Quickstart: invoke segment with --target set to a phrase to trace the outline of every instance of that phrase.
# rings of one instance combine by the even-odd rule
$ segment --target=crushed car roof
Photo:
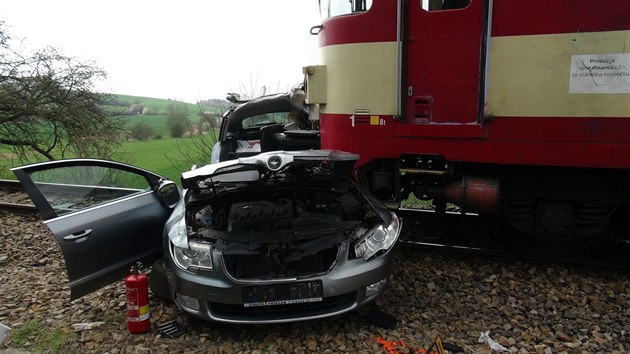
[[[288,112],[295,108],[291,102],[291,93],[279,93],[236,102],[236,106],[231,112],[229,116],[229,131],[235,131],[241,129],[243,120],[254,115],[263,114],[273,112]]]

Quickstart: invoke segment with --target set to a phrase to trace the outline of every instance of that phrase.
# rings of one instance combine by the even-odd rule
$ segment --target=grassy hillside
[[[162,99],[138,96],[124,95],[115,95],[117,98],[119,103],[123,105],[122,107],[129,107],[135,104],[138,105],[138,104],[148,108],[151,114],[155,115],[168,114],[170,109],[175,108],[179,109],[183,108],[188,115],[195,116],[200,112],[200,106],[197,104],[168,99]],[[203,111],[214,112],[218,112],[223,111],[224,107],[206,105],[202,105]]]
[[[201,118],[200,114],[201,110],[221,115],[227,108],[226,106],[214,105],[201,105],[172,100],[154,98],[137,96],[121,95],[117,95],[117,106],[108,105],[108,109],[121,113],[117,116],[122,118],[126,121],[125,128],[129,131],[136,123],[143,122],[153,128],[153,135],[159,135],[163,137],[168,137],[169,133],[166,127],[166,120],[169,112],[182,112],[186,114],[195,127]]]
[[[146,141],[129,140],[124,142],[112,159],[118,161],[128,163],[154,172],[179,183],[180,172],[190,170],[191,160],[198,164],[209,163],[211,151],[200,151],[195,146],[194,138],[171,138],[166,125],[166,121],[170,106],[186,107],[187,115],[194,125],[199,121],[199,107],[195,104],[181,102],[177,101],[135,96],[118,95],[120,102],[145,106],[157,110],[158,114],[125,114],[121,116],[126,122],[125,127],[128,131],[136,123],[143,122],[150,126],[153,130],[152,138]],[[9,169],[21,163],[12,159],[13,155],[8,147],[0,144],[0,178],[14,179],[15,177]],[[207,106],[203,107],[205,111],[214,112],[221,112],[225,107]],[[219,133],[211,132],[206,134],[206,139],[211,140]],[[114,107],[119,111],[128,106],[119,106]],[[162,139],[154,139],[155,135],[160,135]]]
[[[127,121],[125,125],[128,130],[137,123],[143,122],[153,129],[154,135],[160,135],[162,139],[150,139],[146,141],[128,141],[123,144],[117,154],[126,162],[162,175],[174,181],[179,182],[179,176],[182,172],[190,169],[191,159],[200,164],[209,163],[211,151],[204,152],[198,150],[195,146],[193,139],[187,138],[171,138],[166,125],[168,113],[174,109],[180,112],[184,110],[194,126],[200,119],[199,113],[201,108],[196,104],[186,103],[178,101],[126,95],[118,95],[119,101],[131,105],[142,105],[149,108],[152,114],[130,114],[121,116]],[[202,105],[203,111],[220,113],[225,107]],[[207,134],[208,139],[215,135]]]

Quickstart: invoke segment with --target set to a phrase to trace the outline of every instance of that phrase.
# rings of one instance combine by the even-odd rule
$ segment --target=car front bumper
[[[344,242],[340,247],[336,263],[328,272],[314,276],[288,279],[260,280],[236,280],[227,273],[221,256],[215,257],[215,268],[211,270],[199,270],[195,273],[183,270],[174,264],[169,252],[167,259],[169,285],[173,293],[173,298],[179,308],[189,314],[205,320],[235,323],[272,323],[289,322],[322,318],[347,312],[372,301],[379,297],[385,288],[392,269],[395,256],[395,245],[384,253],[368,261],[360,259],[348,260],[349,243]],[[244,306],[243,292],[246,287],[296,283],[297,282],[321,281],[323,293],[321,301],[303,302],[249,307]]]

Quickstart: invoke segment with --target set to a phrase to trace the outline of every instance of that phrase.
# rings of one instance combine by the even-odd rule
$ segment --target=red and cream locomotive
[[[322,64],[305,67],[307,103],[317,107],[322,149],[335,149],[359,153],[361,160],[355,165],[360,182],[380,198],[395,206],[410,195],[432,200],[440,212],[446,203],[455,203],[468,212],[491,215],[503,221],[513,232],[525,235],[535,245],[578,249],[599,241],[615,241],[629,233],[630,199],[630,0],[342,0],[320,0],[324,21],[310,30],[319,37]]]

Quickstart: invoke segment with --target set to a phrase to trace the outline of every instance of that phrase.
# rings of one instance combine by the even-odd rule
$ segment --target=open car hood
[[[332,174],[338,176],[348,175],[352,167],[359,157],[355,154],[333,150],[307,150],[305,151],[277,151],[262,153],[258,155],[226,161],[208,165],[182,173],[181,181],[183,187],[188,189],[199,188],[208,188],[221,183],[251,182],[269,173],[276,173],[281,172],[290,167],[294,167],[299,165],[310,166],[328,170]]]

